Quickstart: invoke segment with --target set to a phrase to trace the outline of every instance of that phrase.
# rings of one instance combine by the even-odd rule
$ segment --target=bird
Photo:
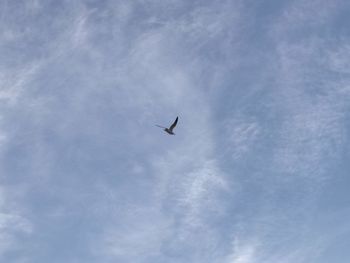
[[[174,134],[173,130],[177,124],[178,120],[178,116],[177,116],[174,122],[169,128],[158,125],[155,126],[162,128],[163,128],[165,132],[166,132],[170,135],[175,135],[175,132]]]

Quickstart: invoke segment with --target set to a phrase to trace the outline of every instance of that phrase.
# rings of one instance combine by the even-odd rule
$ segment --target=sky
[[[350,261],[350,145],[350,2],[345,0],[132,0],[0,0],[0,261],[11,263],[108,263],[112,262],[159,263],[345,263]],[[169,126],[177,116],[179,120],[173,137],[154,125]]]

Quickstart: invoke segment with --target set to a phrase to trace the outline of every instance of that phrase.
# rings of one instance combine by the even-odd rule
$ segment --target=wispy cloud
[[[12,251],[20,248],[17,242],[18,234],[23,235],[29,234],[33,231],[31,222],[21,214],[20,208],[18,208],[18,204],[14,203],[10,194],[3,190],[4,189],[3,185],[0,189],[0,258],[3,258],[6,252]],[[11,208],[10,203],[12,206]]]
[[[347,139],[348,100],[350,95],[347,59],[349,55],[348,39],[335,29],[340,8],[346,5],[344,1],[287,1],[278,4],[238,1],[208,1],[201,2],[148,0],[131,2],[121,1],[87,1],[52,3],[28,0],[21,11],[15,3],[2,3],[0,43],[1,58],[0,67],[0,178],[2,182],[0,197],[0,246],[3,257],[16,250],[17,260],[25,259],[29,262],[45,262],[49,259],[68,262],[86,261],[93,262],[216,262],[220,263],[307,262],[322,255],[339,235],[339,229],[331,229],[320,238],[323,221],[314,223],[320,208],[319,199],[323,189],[338,171],[335,166],[342,158]],[[169,125],[177,115],[180,119],[175,136],[168,136],[153,124]],[[342,222],[342,231],[349,225]]]
[[[248,223],[246,217],[240,222],[244,232],[234,227],[233,231],[240,244],[244,244],[240,249],[234,248],[230,258],[232,262],[307,262],[311,259],[319,258],[328,249],[322,238],[318,238],[317,231],[321,231],[317,226],[313,225],[314,213],[318,204],[318,199],[326,184],[338,176],[334,169],[341,159],[347,139],[345,130],[348,117],[346,102],[348,98],[348,77],[344,71],[346,66],[339,57],[340,53],[346,57],[346,45],[335,43],[333,38],[327,35],[325,28],[331,28],[335,17],[344,2],[329,3],[325,1],[313,1],[306,3],[297,1],[286,5],[279,18],[271,19],[276,23],[269,26],[268,37],[276,48],[270,52],[269,61],[272,63],[262,70],[274,80],[265,79],[261,86],[271,86],[266,91],[273,100],[263,98],[268,102],[261,107],[264,113],[273,115],[274,123],[268,126],[261,122],[262,117],[248,106],[244,113],[246,117],[242,122],[244,127],[252,127],[252,118],[260,121],[254,127],[258,129],[240,131],[230,145],[236,145],[237,152],[244,153],[243,149],[249,149],[251,140],[257,144],[252,154],[261,153],[259,158],[248,156],[242,161],[253,166],[244,170],[251,172],[246,180],[238,180],[251,197],[243,200],[250,202],[250,209],[239,206],[237,213],[255,208]],[[261,161],[257,170],[249,159]],[[236,122],[231,131],[239,130],[240,124]],[[244,143],[244,133],[249,137]],[[270,122],[273,118],[265,118]],[[241,142],[244,148],[239,148]],[[237,158],[237,154],[230,157]]]

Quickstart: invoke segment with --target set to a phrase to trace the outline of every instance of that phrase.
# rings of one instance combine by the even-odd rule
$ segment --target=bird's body
[[[164,131],[171,135],[175,135],[175,133],[173,133],[173,131],[167,128],[165,128]]]
[[[164,129],[164,131],[168,133],[170,135],[175,135],[175,132],[174,134],[173,130],[177,124],[178,120],[178,118],[177,116],[173,124],[168,128],[162,126],[156,125],[157,126]]]

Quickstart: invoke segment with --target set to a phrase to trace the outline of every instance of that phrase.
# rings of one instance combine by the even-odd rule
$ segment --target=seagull
[[[165,129],[164,130],[164,131],[171,135],[175,135],[175,132],[174,134],[173,130],[177,124],[178,120],[178,118],[177,116],[173,124],[168,128],[158,125],[155,126]]]

